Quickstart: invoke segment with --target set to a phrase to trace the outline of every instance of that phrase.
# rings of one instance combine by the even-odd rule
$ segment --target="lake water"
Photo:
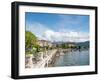
[[[89,65],[89,50],[79,51],[78,49],[77,51],[73,51],[67,52],[63,55],[61,55],[54,58],[56,58],[53,65],[54,67],[59,66],[76,66],[85,65]]]

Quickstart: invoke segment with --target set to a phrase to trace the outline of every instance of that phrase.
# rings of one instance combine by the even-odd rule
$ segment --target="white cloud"
[[[67,42],[65,41],[70,42],[82,42],[90,40],[89,39],[89,35],[87,33],[79,32],[72,31],[66,32],[57,32],[49,30],[48,30],[46,31],[45,32],[45,37],[47,40],[54,41],[62,41]]]
[[[90,40],[89,39],[89,34],[84,32],[80,32],[68,30],[64,31],[64,28],[63,30],[61,29],[58,30],[62,30],[58,32],[53,30],[49,29],[50,28],[45,26],[45,25],[35,22],[31,23],[33,24],[28,24],[26,28],[26,30],[28,30],[32,32],[40,39],[44,39],[50,41],[57,41],[72,42],[82,42]]]
[[[47,27],[44,25],[40,23],[34,22],[32,23],[27,23],[26,26],[26,30],[30,31],[34,34],[40,39],[44,39],[44,34],[43,33],[48,30],[49,30],[48,27]]]

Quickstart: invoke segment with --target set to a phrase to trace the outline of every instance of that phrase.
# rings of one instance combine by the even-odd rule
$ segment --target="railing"
[[[53,50],[48,51],[48,54],[45,56],[47,57],[45,57],[34,66],[36,68],[41,68],[46,66],[47,68],[48,66],[49,61],[51,61],[53,56],[56,54],[57,50],[55,49]]]

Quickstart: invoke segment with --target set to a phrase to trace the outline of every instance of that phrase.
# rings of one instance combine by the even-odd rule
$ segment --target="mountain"
[[[78,47],[86,48],[90,48],[89,47],[90,42],[88,41],[84,41],[86,42],[53,42],[53,44],[59,45],[64,44],[68,44],[66,45],[71,44],[72,44]]]
[[[78,46],[85,47],[89,47],[90,43],[89,41],[84,41],[86,42],[81,42],[75,44]]]

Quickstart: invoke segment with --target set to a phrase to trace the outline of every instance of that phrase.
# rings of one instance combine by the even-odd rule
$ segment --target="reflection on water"
[[[55,62],[53,64],[54,68],[56,66],[74,66],[85,65],[89,65],[89,50],[81,51],[77,51],[79,50],[75,51],[67,52],[63,55],[59,55],[61,56],[56,57]]]

